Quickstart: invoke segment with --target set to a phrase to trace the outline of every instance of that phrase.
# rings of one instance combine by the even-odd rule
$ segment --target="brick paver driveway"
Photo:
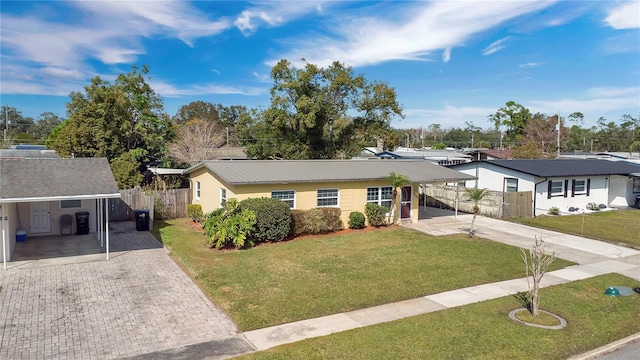
[[[0,272],[0,359],[100,359],[124,357],[175,348],[197,343],[228,338],[236,333],[236,327],[222,312],[212,305],[199,289],[170,258],[164,248],[147,232],[135,232],[133,223],[114,223],[111,239],[113,253],[111,260],[30,268],[14,268]]]

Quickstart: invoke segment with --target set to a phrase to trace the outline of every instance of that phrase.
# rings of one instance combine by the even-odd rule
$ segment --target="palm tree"
[[[398,203],[397,199],[398,195],[398,188],[406,186],[411,184],[410,180],[407,176],[398,174],[394,172],[390,172],[388,176],[384,178],[389,181],[389,182],[393,188],[392,196],[391,209],[389,209],[388,222],[389,224],[393,213],[395,220],[395,211]]]
[[[473,216],[470,229],[468,235],[469,238],[473,237],[474,233],[474,226],[477,215],[479,211],[479,202],[485,198],[489,193],[489,189],[482,189],[472,188],[467,190],[466,188],[467,194],[470,199],[474,203],[473,212]]]

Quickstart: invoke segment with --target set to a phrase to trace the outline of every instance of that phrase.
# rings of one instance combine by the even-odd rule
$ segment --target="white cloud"
[[[152,88],[159,94],[166,97],[173,97],[190,96],[215,94],[226,95],[232,94],[237,95],[257,96],[267,93],[268,90],[260,88],[241,88],[230,86],[212,84],[196,85],[190,85],[183,87],[178,87],[166,82],[155,80],[150,80],[149,83]]]
[[[450,2],[436,1],[411,3],[405,6],[401,12],[392,14],[384,13],[382,18],[368,17],[364,18],[338,17],[329,25],[327,30],[335,33],[330,36],[314,34],[303,34],[294,39],[288,39],[286,43],[290,50],[274,59],[269,59],[266,63],[271,66],[281,59],[303,59],[320,66],[326,66],[337,60],[352,66],[370,65],[393,60],[426,60],[430,52],[460,46],[474,35],[515,18],[550,6],[552,1],[527,2],[521,1],[481,2],[456,1]]]
[[[256,77],[259,82],[266,83],[271,83],[272,81],[270,75],[266,74],[260,74],[257,72],[253,72],[252,75]]]
[[[528,68],[537,67],[542,65],[545,63],[537,62],[529,62],[527,63],[519,64],[518,66],[521,68]]]
[[[446,48],[443,52],[442,56],[442,60],[444,63],[448,63],[451,57],[451,48]]]
[[[602,51],[606,54],[615,54],[629,52],[640,52],[640,43],[638,35],[634,30],[629,32],[625,32],[619,35],[609,37],[604,41],[601,44]]]
[[[640,28],[640,0],[624,1],[618,6],[610,10],[604,21],[611,27],[615,29],[625,29]]]
[[[65,69],[56,67],[45,67],[39,70],[43,75],[48,76],[59,78],[78,80],[82,80],[86,78],[85,74],[78,70]]]
[[[484,49],[482,50],[482,54],[486,56],[492,54],[505,48],[507,46],[503,45],[506,41],[510,39],[511,38],[507,36],[507,37],[502,38],[492,43]]]
[[[550,113],[557,113],[558,111],[568,114],[579,111],[585,114],[585,118],[596,118],[607,112],[612,112],[616,111],[621,112],[629,111],[636,114],[640,111],[640,87],[596,87],[586,90],[584,95],[578,98],[568,98],[548,100],[534,100],[525,105],[535,112]]]
[[[311,12],[322,12],[322,5],[326,3],[325,1],[274,1],[272,2],[257,2],[249,9],[242,11],[234,21],[234,25],[245,34],[251,33],[256,31],[259,25],[265,23],[269,26],[273,27],[307,14]],[[329,5],[333,4],[331,1]]]
[[[452,128],[456,127],[461,128],[465,127],[465,122],[473,122],[476,126],[487,127],[490,125],[487,120],[487,115],[494,113],[499,106],[495,107],[467,106],[454,106],[449,104],[445,104],[440,108],[431,109],[427,108],[417,108],[405,109],[403,112],[407,118],[394,124],[394,127],[401,128],[414,128],[425,127],[431,124],[440,124],[442,129]]]

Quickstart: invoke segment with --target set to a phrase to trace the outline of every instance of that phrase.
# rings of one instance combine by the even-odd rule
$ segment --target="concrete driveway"
[[[67,264],[38,266],[19,266],[0,273],[0,359],[108,359],[134,356],[184,347],[199,343],[215,344],[236,340],[237,329],[231,320],[211,303],[191,280],[173,261],[162,246],[147,232],[136,232],[134,222],[112,223],[111,241],[113,253],[111,259]]]

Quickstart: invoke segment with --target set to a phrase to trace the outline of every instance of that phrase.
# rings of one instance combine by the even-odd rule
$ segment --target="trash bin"
[[[76,230],[77,235],[89,234],[89,212],[87,211],[82,211],[80,212],[76,212]]]
[[[26,241],[27,238],[26,231],[22,229],[18,229],[16,233],[16,241],[20,242],[25,241]]]
[[[148,231],[149,229],[149,210],[134,210],[135,219],[136,223],[136,230],[139,231]]]

